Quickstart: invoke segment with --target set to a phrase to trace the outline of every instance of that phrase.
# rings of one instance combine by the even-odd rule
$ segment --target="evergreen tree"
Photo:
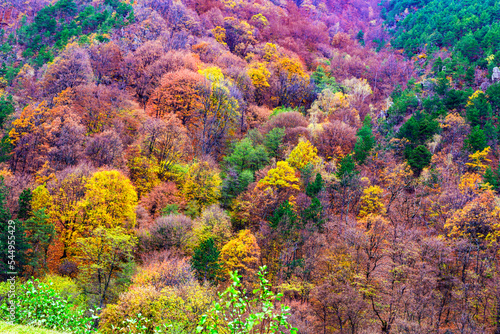
[[[317,173],[314,182],[309,183],[306,188],[306,195],[312,198],[312,197],[316,197],[323,188],[324,182],[320,173]]]
[[[487,139],[485,133],[479,126],[474,126],[471,130],[464,142],[464,146],[468,151],[473,152],[482,151],[487,145]]]
[[[426,146],[420,145],[413,150],[409,154],[408,163],[413,170],[416,175],[420,175],[421,171],[431,163],[432,153],[428,150]]]
[[[5,184],[3,178],[0,178],[0,276],[3,279],[10,277],[9,272],[22,273],[24,268],[27,264],[26,252],[29,247],[28,243],[26,241],[25,229],[21,221],[17,220],[13,220],[9,209],[7,206],[7,198],[9,190]]]
[[[359,164],[363,164],[373,148],[375,144],[375,137],[373,136],[371,122],[371,117],[367,114],[364,120],[364,124],[362,128],[358,130],[357,135],[357,141],[354,148],[354,156],[356,160]]]
[[[212,237],[207,239],[202,241],[199,246],[194,249],[194,253],[191,260],[191,265],[197,275],[197,278],[201,281],[209,281],[216,284],[219,279],[221,267],[219,260],[220,252],[217,248]]]
[[[18,216],[17,214],[18,219],[25,220],[29,218],[32,214],[31,209],[32,211],[31,206],[32,194],[31,189],[27,188],[22,191],[22,192],[19,197],[18,201],[19,205]]]
[[[31,269],[30,275],[33,275],[47,269],[47,255],[48,249],[56,234],[54,225],[48,222],[49,217],[45,212],[45,207],[33,213],[32,217],[25,221],[26,230],[30,232],[25,241],[31,246],[27,254],[27,263]]]
[[[283,128],[274,128],[266,135],[265,142],[265,146],[268,152],[270,157],[278,158],[280,153],[281,148],[283,143],[283,139],[285,135],[285,129]]]

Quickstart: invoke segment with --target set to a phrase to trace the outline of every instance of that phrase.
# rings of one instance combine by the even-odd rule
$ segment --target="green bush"
[[[14,323],[31,326],[63,331],[76,334],[93,332],[92,328],[95,317],[86,317],[83,310],[75,310],[75,306],[70,298],[65,298],[47,284],[36,280],[29,280],[17,288],[15,299],[16,302]],[[0,306],[0,320],[11,320],[9,317],[9,306],[5,298]]]

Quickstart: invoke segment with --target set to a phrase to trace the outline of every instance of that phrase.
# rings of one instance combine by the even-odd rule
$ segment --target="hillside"
[[[72,0],[42,1],[2,1],[0,9],[0,318],[24,325],[42,324],[46,327],[74,333],[395,333],[497,333],[500,329],[499,265],[500,217],[499,117],[500,107],[500,34],[497,1],[399,0],[370,1],[366,0]]]

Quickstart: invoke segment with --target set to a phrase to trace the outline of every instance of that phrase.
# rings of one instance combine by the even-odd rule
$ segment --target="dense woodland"
[[[4,0],[0,5],[0,282],[0,320],[9,321],[9,272],[17,272],[15,322],[76,333],[402,333],[500,333],[500,74],[494,75],[500,64],[500,10],[498,1],[404,0],[171,0],[88,0],[30,1]],[[9,248],[11,236],[15,236],[15,251]]]

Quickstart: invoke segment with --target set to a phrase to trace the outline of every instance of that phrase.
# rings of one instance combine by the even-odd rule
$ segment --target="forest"
[[[212,0],[2,0],[0,10],[0,326],[21,325],[41,333],[232,334],[375,334],[500,334],[500,2],[493,0]]]

